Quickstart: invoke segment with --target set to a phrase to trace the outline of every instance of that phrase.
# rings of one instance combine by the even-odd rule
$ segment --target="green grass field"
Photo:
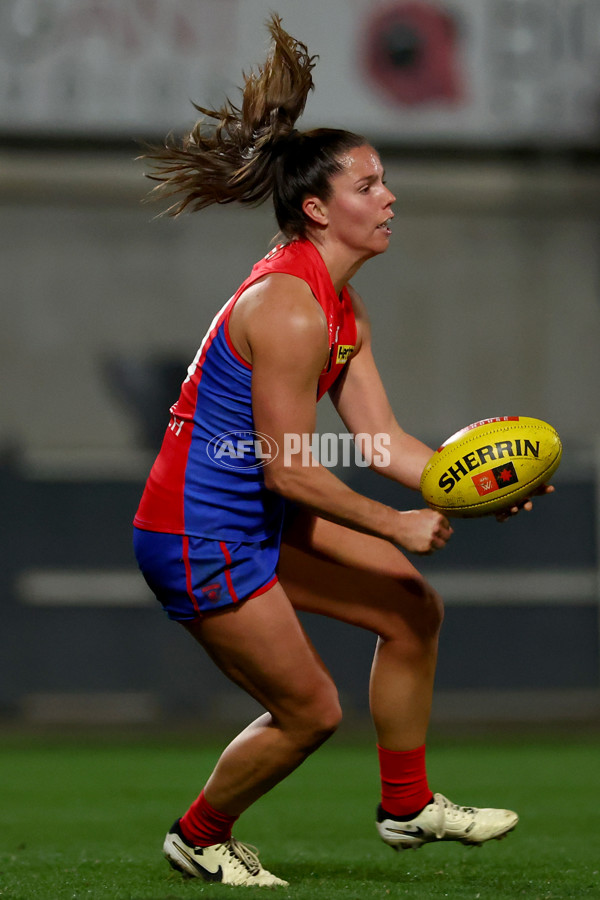
[[[504,840],[475,849],[449,843],[397,854],[378,841],[373,824],[378,785],[375,757],[371,743],[334,739],[239,821],[236,836],[259,847],[264,865],[291,882],[277,893],[293,900],[368,900],[372,898],[488,898],[492,900],[600,897],[600,828],[597,792],[600,740],[591,736],[579,738],[514,738],[432,741],[428,755],[430,784],[461,804],[504,805],[518,810],[522,819],[516,831]],[[170,869],[159,853],[164,832],[199,791],[218,750],[183,738],[158,740],[13,738],[0,739],[0,897],[15,900],[61,900],[86,898],[112,900],[217,900],[245,890],[185,881]],[[271,892],[255,888],[253,894]]]

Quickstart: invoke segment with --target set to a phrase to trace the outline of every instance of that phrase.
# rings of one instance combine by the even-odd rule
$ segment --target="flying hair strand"
[[[273,43],[264,63],[243,76],[242,99],[239,108],[228,99],[216,110],[192,104],[202,116],[189,133],[179,141],[170,134],[162,147],[150,147],[142,158],[150,161],[149,178],[157,183],[150,195],[150,199],[177,198],[163,214],[176,217],[185,211],[197,211],[214,204],[242,203],[258,205],[270,196],[273,190],[273,161],[281,150],[282,145],[296,136],[295,124],[303,112],[309,92],[314,88],[312,73],[317,57],[310,55],[307,46],[290,35],[283,29],[280,17],[274,13],[266,23]]]

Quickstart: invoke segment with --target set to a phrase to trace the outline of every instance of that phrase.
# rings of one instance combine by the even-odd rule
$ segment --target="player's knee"
[[[327,740],[338,728],[342,719],[342,712],[337,691],[333,683],[328,683],[313,693],[308,704],[299,713],[296,724],[302,741],[307,748],[314,749]]]
[[[335,689],[324,703],[321,709],[318,724],[318,728],[320,733],[324,739],[328,738],[337,730],[341,723],[343,715],[338,695]]]
[[[340,724],[342,719],[342,712],[337,691],[333,685],[320,696],[314,706],[311,718],[311,730],[314,738],[319,744],[326,740],[336,731]]]
[[[400,594],[396,608],[397,612],[390,622],[387,637],[401,636],[406,640],[407,633],[413,636],[416,645],[437,643],[444,616],[444,608],[441,596],[424,579],[416,578],[408,582],[404,578],[398,584],[398,589]],[[406,602],[406,593],[410,594],[410,603]]]
[[[423,610],[423,616],[425,628],[428,634],[433,637],[438,638],[444,617],[444,605],[441,596],[429,585],[425,581],[424,585]]]

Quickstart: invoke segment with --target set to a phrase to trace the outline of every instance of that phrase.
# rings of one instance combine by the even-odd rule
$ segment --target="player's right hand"
[[[555,489],[552,485],[544,484],[532,492],[530,497],[526,498],[518,504],[496,513],[495,517],[497,521],[501,523],[513,516],[517,514],[522,510],[531,511],[533,507],[532,497],[539,496],[546,494],[553,493]]]
[[[420,555],[428,555],[444,547],[454,532],[448,520],[443,514],[430,509],[421,509],[419,510],[403,511],[398,513],[399,517],[398,535],[395,542],[405,550]]]

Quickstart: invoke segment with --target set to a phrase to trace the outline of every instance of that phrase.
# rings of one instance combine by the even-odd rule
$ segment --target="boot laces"
[[[226,846],[232,856],[236,858],[247,871],[252,875],[257,875],[261,869],[261,865],[258,856],[257,848],[251,845],[244,844],[233,837],[226,842]]]
[[[443,839],[446,829],[446,817],[455,816],[465,814],[475,815],[476,810],[471,807],[462,807],[453,803],[437,792],[434,796],[434,811],[433,809],[435,833],[437,839]]]

